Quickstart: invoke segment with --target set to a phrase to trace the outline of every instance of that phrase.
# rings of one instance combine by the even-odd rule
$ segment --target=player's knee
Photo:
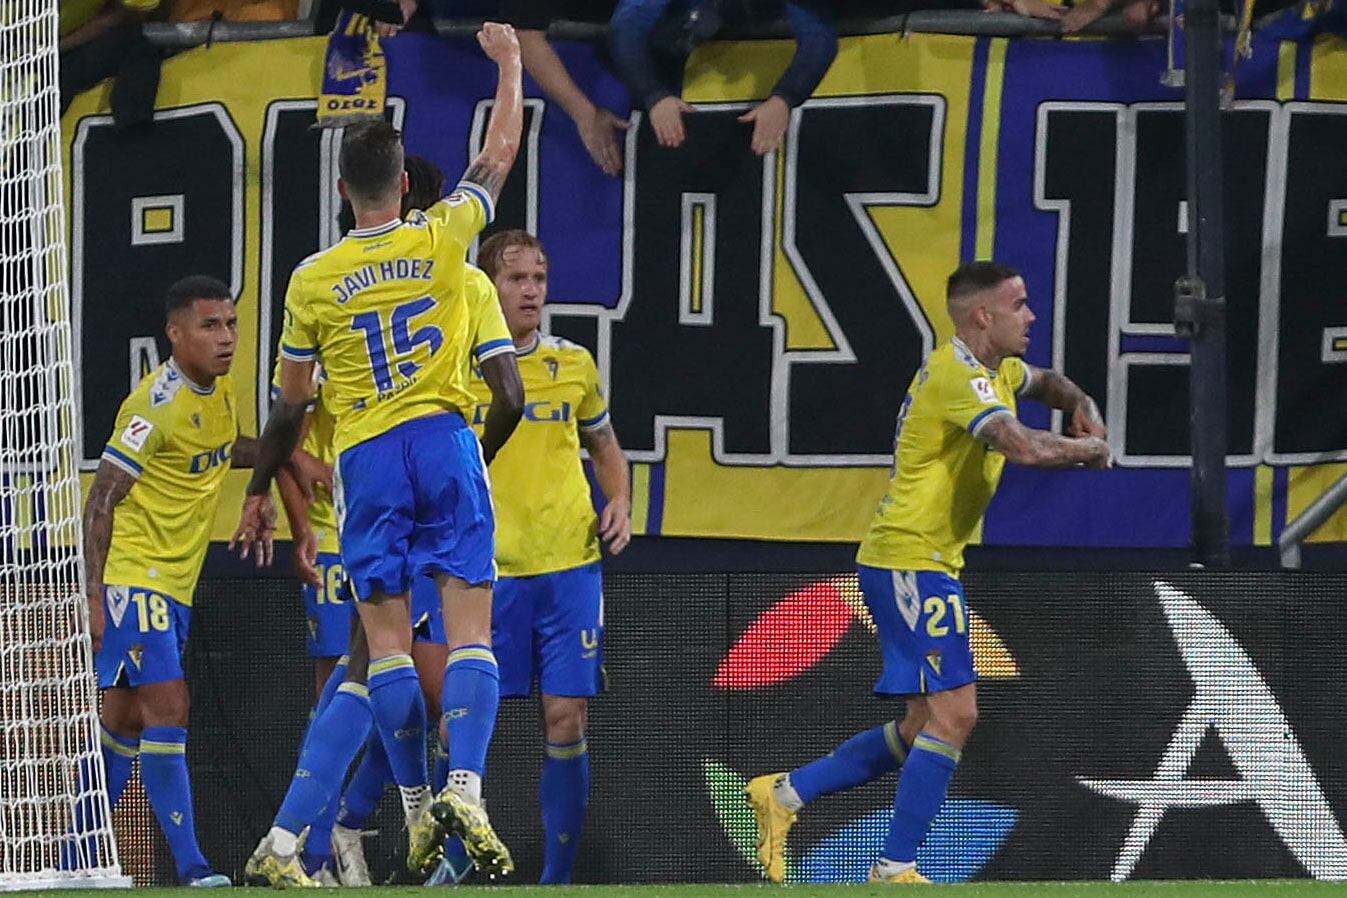
[[[975,701],[963,701],[950,708],[944,716],[944,727],[961,743],[967,739],[977,724],[978,716],[978,710]]]
[[[153,699],[142,703],[142,718],[145,726],[163,726],[186,727],[188,723],[190,710],[190,696],[185,687],[179,690],[161,690]]]
[[[548,743],[563,745],[576,742],[583,738],[587,721],[587,701],[583,698],[550,696],[544,701],[544,711],[545,733]]]

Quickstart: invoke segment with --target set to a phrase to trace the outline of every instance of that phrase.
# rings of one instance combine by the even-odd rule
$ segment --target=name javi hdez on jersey
[[[171,359],[142,380],[120,407],[113,433],[101,456],[138,480],[116,509],[111,543],[104,573],[104,583],[154,589],[189,606],[208,544],[222,484],[230,465],[231,450],[238,433],[232,382],[228,375],[216,378],[212,386],[205,389],[191,383]]]
[[[976,437],[981,428],[996,414],[1016,414],[1018,396],[1028,384],[1029,370],[1020,358],[1008,357],[993,371],[982,365],[962,341],[957,338],[935,349],[915,375],[897,416],[894,473],[856,558],[861,564],[888,569],[941,571],[957,576],[964,565],[964,549],[973,537],[1000,480],[1006,458]]]
[[[597,525],[589,484],[581,465],[579,431],[600,429],[609,419],[594,360],[586,349],[558,337],[541,336],[531,348],[519,350],[517,358],[526,398],[525,412],[517,428],[490,466],[497,525],[497,563],[502,576],[529,576],[573,568],[600,559]],[[490,401],[490,393],[479,372],[474,372],[470,387],[478,399],[472,423],[480,432]]]
[[[471,335],[469,313],[463,298],[466,250],[494,213],[488,193],[477,185],[461,182],[456,191],[424,212],[414,211],[405,219],[377,227],[352,230],[337,244],[304,260],[293,273],[286,297],[281,355],[296,361],[321,360],[326,372],[325,397],[336,417],[335,454],[408,421],[431,414],[470,407],[472,400],[466,385]],[[514,349],[507,340],[480,357]]]

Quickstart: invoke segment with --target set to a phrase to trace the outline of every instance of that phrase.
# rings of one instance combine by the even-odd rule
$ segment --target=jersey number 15
[[[426,344],[432,357],[443,344],[443,334],[438,326],[430,325],[411,331],[412,319],[434,308],[437,304],[433,297],[425,296],[394,307],[386,322],[381,312],[371,311],[358,314],[352,320],[351,329],[364,332],[370,362],[377,391],[381,393],[392,391],[394,384],[385,334],[391,331],[394,355],[392,363],[403,378],[412,378],[421,366],[409,358],[419,345]]]

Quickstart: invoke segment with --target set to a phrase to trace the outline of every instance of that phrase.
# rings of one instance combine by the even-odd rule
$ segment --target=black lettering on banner
[[[788,428],[783,440],[790,461],[833,465],[892,463],[893,419],[915,372],[934,345],[934,333],[917,299],[875,225],[869,209],[888,206],[934,206],[939,200],[945,102],[941,96],[898,95],[809,101],[793,113],[787,145],[784,209],[785,250],[835,343],[836,351],[786,351],[786,383],[777,388],[789,403],[773,416],[775,426]],[[838,135],[864,135],[864,139],[838,139]]]
[[[1134,350],[1130,338],[1174,338],[1173,301],[1175,280],[1186,270],[1188,217],[1183,111],[1178,104],[1134,105],[1126,114],[1134,140],[1123,145],[1123,183],[1131,206],[1121,218],[1125,269],[1114,273],[1114,310],[1119,346],[1112,386],[1122,391],[1125,431],[1119,435],[1129,465],[1186,464],[1190,455],[1188,354],[1184,344]],[[1258,361],[1258,309],[1262,269],[1266,178],[1274,103],[1248,102],[1225,114],[1222,129],[1226,163],[1224,202],[1225,296],[1227,303],[1227,441],[1232,463],[1253,463]]]
[[[261,244],[259,274],[258,420],[260,426],[267,421],[274,364],[283,322],[282,310],[288,282],[295,266],[310,255],[337,242],[342,235],[337,222],[341,204],[337,186],[339,150],[344,128],[315,129],[316,104],[314,100],[276,100],[267,107],[263,133],[261,169]],[[385,112],[394,125],[400,128],[405,108],[402,98],[389,98]]]
[[[483,230],[482,235],[470,250],[469,259],[474,262],[480,242],[500,230],[522,229],[531,234],[537,235],[539,207],[539,141],[546,103],[540,99],[525,99],[523,115],[523,140],[516,160],[497,200],[494,221]],[[480,152],[494,103],[493,98],[478,101],[474,114],[470,133],[468,159],[472,159]],[[453,181],[460,173],[446,173],[447,187],[453,187]]]
[[[769,401],[773,385],[774,333],[763,276],[764,256],[771,251],[763,232],[763,218],[770,216],[772,156],[762,160],[751,152],[747,126],[735,121],[745,104],[706,105],[684,118],[688,138],[678,150],[659,148],[650,128],[638,119],[627,133],[624,203],[623,292],[616,310],[591,307],[580,313],[598,315],[599,366],[605,385],[612,383],[609,408],[631,459],[652,461],[664,458],[666,430],[673,426],[712,430],[715,458],[726,463],[759,464],[773,459]],[[685,290],[680,275],[684,269],[692,274]]]
[[[1035,162],[1035,208],[1058,213],[1053,306],[1053,367],[1063,372],[1099,402],[1107,421],[1114,423],[1107,401],[1109,381],[1109,334],[1107,322],[1117,174],[1115,167],[1102,162],[1114,157],[1119,135],[1120,104],[1051,103],[1038,108]]]
[[[1347,415],[1342,414],[1342,402],[1347,393],[1347,307],[1342,296],[1347,280],[1347,168],[1337,162],[1347,150],[1347,105],[1296,103],[1287,105],[1286,195],[1281,241],[1280,306],[1267,322],[1276,330],[1275,416],[1273,420],[1272,460],[1282,463],[1328,461],[1347,457]]]
[[[158,342],[159,358],[168,358],[162,303],[163,292],[173,281],[191,274],[211,275],[225,282],[237,297],[243,282],[244,186],[244,141],[223,104],[209,103],[157,112],[153,129],[116,130],[109,115],[88,116],[78,123],[72,156],[72,288],[77,335],[80,414],[83,424],[82,469],[95,468],[120,405],[134,384],[128,384],[128,370],[138,370],[150,337]]]

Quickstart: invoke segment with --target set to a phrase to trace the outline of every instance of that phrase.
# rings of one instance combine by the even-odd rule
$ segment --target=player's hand
[[[1107,439],[1107,430],[1099,414],[1097,406],[1091,398],[1085,397],[1074,409],[1067,430],[1068,435],[1075,437],[1091,436],[1103,439]]]
[[[264,494],[247,496],[244,503],[239,524],[230,542],[231,552],[237,544],[240,548],[240,557],[246,560],[253,551],[257,567],[271,564],[273,552],[273,540],[277,518],[276,508],[269,492]]]
[[[599,534],[606,544],[611,555],[618,555],[630,543],[631,535],[630,501],[626,499],[617,499],[607,503],[600,517],[599,524]]]
[[[1087,468],[1100,470],[1112,467],[1111,451],[1107,443],[1103,439],[1093,436],[1080,437],[1080,441],[1085,444],[1089,454],[1084,463]]]
[[[669,96],[661,99],[650,108],[649,115],[651,125],[660,146],[674,148],[680,147],[686,138],[686,134],[682,119],[683,114],[694,112],[694,108],[676,96]]]
[[[333,468],[302,449],[297,449],[290,457],[290,469],[306,502],[311,503],[315,501],[315,488],[321,484],[331,496],[333,485]]]
[[[751,141],[751,148],[755,154],[761,156],[781,146],[790,118],[790,107],[782,97],[773,95],[737,119],[741,122],[752,122],[754,126]]]
[[[294,571],[299,580],[306,584],[320,588],[324,585],[317,566],[318,544],[317,536],[311,528],[307,527],[295,534],[294,541],[294,550],[292,562]]]
[[[616,133],[628,129],[629,123],[605,108],[594,106],[592,111],[581,116],[576,123],[581,140],[595,164],[607,175],[616,176],[621,172],[623,163],[620,142]]]
[[[106,627],[106,621],[103,600],[102,590],[101,586],[96,589],[91,587],[86,597],[87,601],[90,632],[93,650],[96,654],[101,648]]]
[[[487,56],[500,66],[512,63],[516,66],[520,65],[520,50],[517,37],[512,25],[493,22],[484,22],[482,28],[477,34],[477,39]]]
[[[1110,0],[1083,0],[1067,10],[1061,17],[1061,30],[1063,34],[1077,33],[1102,17],[1108,12],[1111,6]]]
[[[419,0],[399,0],[398,4],[402,14],[403,21],[402,25],[378,21],[372,21],[376,34],[382,38],[395,36],[417,11],[419,4]]]

